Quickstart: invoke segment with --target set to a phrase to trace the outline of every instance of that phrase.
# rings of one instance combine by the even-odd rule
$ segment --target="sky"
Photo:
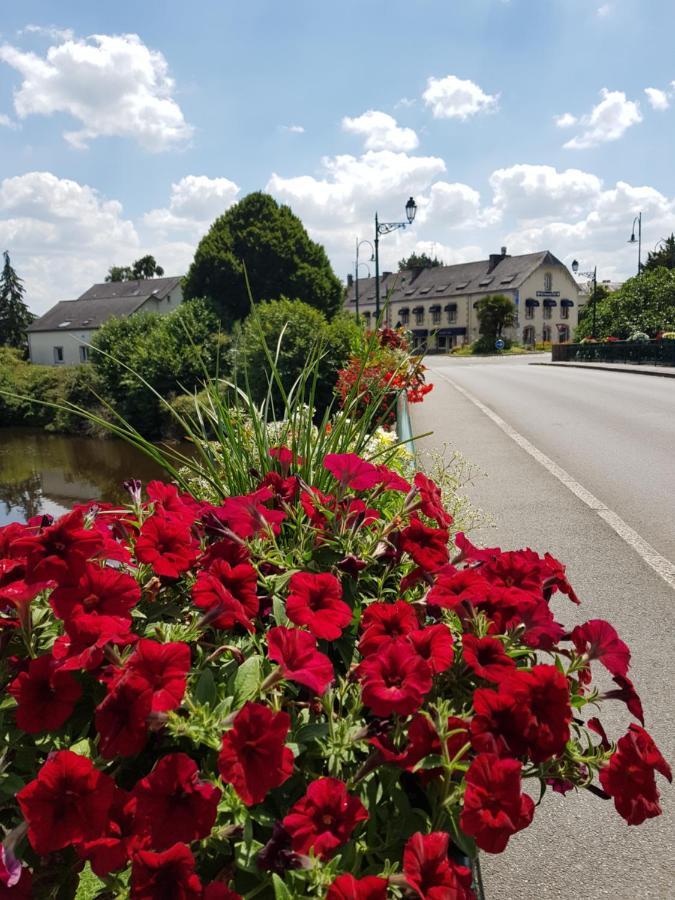
[[[191,0],[118,0],[114,3],[26,0],[4,5],[0,33],[0,250],[6,249],[25,284],[28,304],[37,314],[102,280],[108,269],[152,252],[168,274],[185,274],[197,243],[215,217],[252,190],[267,190],[298,213],[313,238],[323,243],[339,277],[354,271],[356,240],[373,240],[375,211],[382,221],[405,221],[404,205],[411,194],[419,207],[414,224],[380,239],[381,270],[395,270],[399,259],[414,250],[431,253],[447,264],[483,258],[505,246],[511,254],[548,249],[568,264],[576,257],[582,270],[598,268],[598,280],[621,280],[637,271],[637,247],[628,243],[635,215],[643,213],[643,256],[675,228],[675,59],[672,53],[675,7],[671,0],[289,0]],[[360,275],[368,275],[370,248],[362,244]]]

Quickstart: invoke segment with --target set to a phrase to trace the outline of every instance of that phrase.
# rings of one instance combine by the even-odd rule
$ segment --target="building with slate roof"
[[[571,339],[578,321],[578,311],[581,289],[567,267],[549,251],[512,256],[503,247],[500,253],[490,255],[488,259],[455,265],[383,273],[380,277],[381,306],[387,300],[384,318],[390,326],[403,326],[412,333],[415,347],[443,352],[478,339],[477,301],[492,294],[503,294],[513,299],[517,311],[516,324],[505,332],[505,336],[527,345],[542,341],[561,342]],[[345,304],[347,309],[355,314],[358,299],[359,314],[371,325],[375,320],[375,278],[354,280],[351,276],[348,280]]]
[[[33,363],[45,365],[65,365],[87,362],[89,358],[89,344],[97,329],[113,317],[125,317],[142,312],[168,313],[176,309],[182,301],[182,276],[175,276],[140,280],[95,284],[76,299],[61,301],[29,326],[28,335],[30,358]]]

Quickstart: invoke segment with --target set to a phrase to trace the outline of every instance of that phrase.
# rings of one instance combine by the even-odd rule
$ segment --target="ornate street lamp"
[[[368,272],[368,277],[370,277],[370,270],[366,263],[362,262],[359,262],[359,253],[361,245],[365,244],[369,246],[371,251],[370,262],[374,261],[375,257],[372,243],[367,240],[363,240],[359,241],[357,236],[356,241],[355,281],[355,296],[356,318],[357,324],[360,320],[359,313],[359,266],[365,266]]]
[[[633,220],[631,237],[627,243],[638,244],[638,276],[641,272],[641,251],[642,229],[642,213],[640,212]],[[638,226],[638,237],[636,241],[635,228],[636,221]]]
[[[379,268],[379,239],[380,235],[385,235],[400,228],[404,228],[414,221],[417,209],[417,205],[411,196],[405,206],[407,222],[397,222],[379,223],[377,211],[375,217],[375,238],[374,242],[375,248],[375,275],[376,281],[375,314],[376,320],[379,321],[380,309],[380,291]]]
[[[592,318],[592,336],[594,339],[596,335],[597,311],[597,266],[594,267],[593,271],[579,272],[579,262],[575,259],[572,263],[572,270],[575,275],[579,274],[583,277],[591,279],[593,285],[592,308],[593,317]]]

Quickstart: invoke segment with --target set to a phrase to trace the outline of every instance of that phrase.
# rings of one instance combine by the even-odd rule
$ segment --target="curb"
[[[533,362],[528,365],[549,366],[563,368],[574,368],[593,369],[607,371],[618,372],[624,374],[636,374],[667,378],[675,378],[675,370],[667,371],[647,370],[637,367],[626,367],[625,369],[619,368],[620,364],[614,365],[607,365],[599,363],[550,362]]]

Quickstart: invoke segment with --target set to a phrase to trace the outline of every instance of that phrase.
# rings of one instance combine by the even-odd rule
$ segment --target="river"
[[[13,521],[25,521],[30,517],[43,512],[58,516],[70,509],[74,503],[95,499],[113,502],[121,500],[125,495],[122,485],[126,479],[137,478],[144,482],[164,477],[163,470],[141,452],[119,440],[90,438],[47,433],[43,431],[17,428],[0,428],[0,525]]]

